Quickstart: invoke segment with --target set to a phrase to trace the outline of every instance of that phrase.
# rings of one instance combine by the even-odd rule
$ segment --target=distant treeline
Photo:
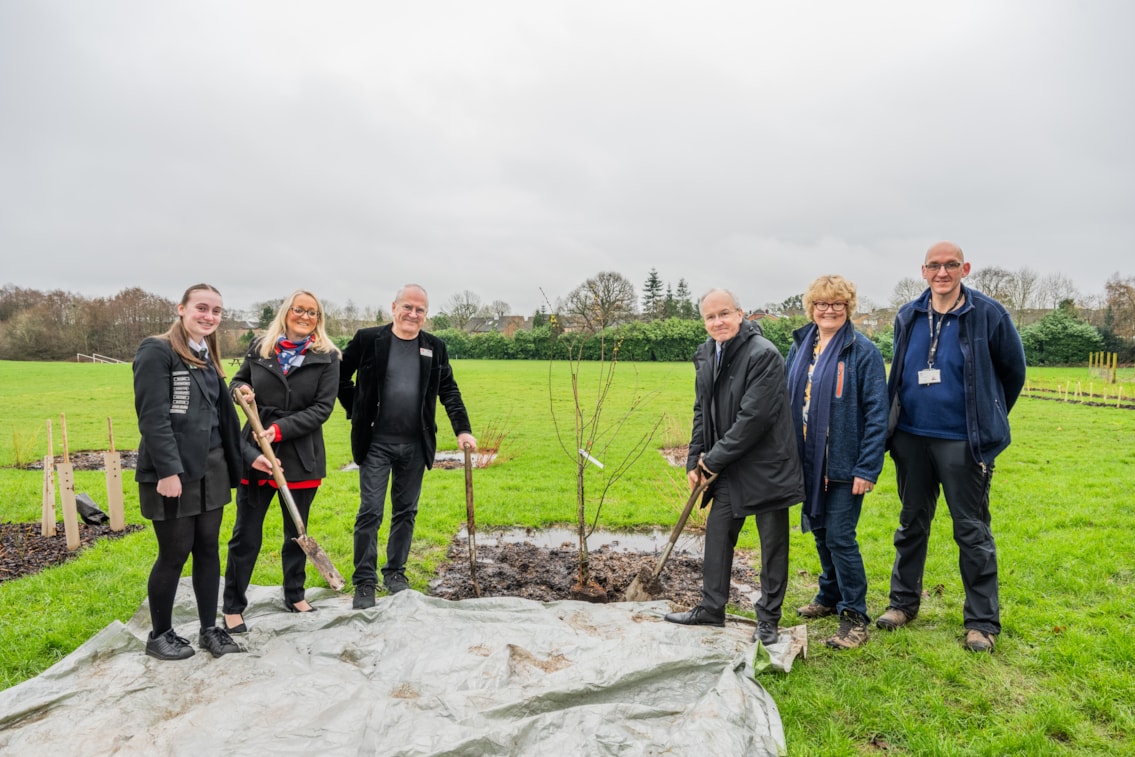
[[[129,361],[144,337],[166,331],[176,317],[176,303],[134,287],[107,298],[89,298],[59,290],[43,292],[6,285],[0,289],[0,359],[55,361],[96,354]],[[617,347],[620,361],[686,361],[707,337],[702,321],[692,314],[679,318],[631,320],[601,329],[582,327],[603,322],[601,318],[559,317],[537,314],[535,327],[517,330],[509,336],[497,331],[474,333],[455,328],[440,328],[433,332],[446,341],[451,357],[458,359],[508,359],[531,360],[560,359],[581,354],[584,360],[609,359]],[[1115,352],[1121,364],[1135,363],[1135,279],[1115,277],[1108,281],[1107,295],[1090,323],[1071,300],[1065,300],[1039,320],[1020,329],[1029,365],[1086,364],[1089,354],[1100,351]],[[243,356],[255,328],[263,328],[274,314],[277,304],[265,304],[258,323],[226,317],[218,334],[225,357]],[[360,325],[373,325],[374,313],[360,319],[352,304],[342,310],[326,305],[329,333],[342,346]],[[801,314],[782,317],[769,316],[758,320],[765,336],[786,356],[791,343],[791,332],[808,321]],[[888,361],[892,354],[892,329],[886,325],[869,334]],[[437,326],[447,322],[439,316]]]
[[[88,298],[60,290],[42,292],[8,285],[0,289],[0,358],[14,360],[34,360],[45,361],[74,360],[77,354],[97,354],[129,360],[144,337],[167,330],[176,317],[176,303],[138,288],[127,288],[110,298]]]

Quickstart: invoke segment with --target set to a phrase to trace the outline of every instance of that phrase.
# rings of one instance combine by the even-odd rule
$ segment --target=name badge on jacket
[[[920,385],[929,385],[941,383],[941,371],[937,369],[928,368],[918,371],[918,381]]]
[[[190,385],[191,379],[187,370],[174,370],[171,374],[171,397],[170,414],[187,414],[190,400]]]
[[[428,357],[432,357],[433,353],[432,349],[423,347],[421,347],[419,351],[421,356]]]

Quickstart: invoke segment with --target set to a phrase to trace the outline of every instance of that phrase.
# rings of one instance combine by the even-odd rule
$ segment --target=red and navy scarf
[[[297,360],[309,349],[313,341],[313,335],[309,335],[304,339],[298,342],[293,342],[285,336],[280,337],[276,346],[276,353],[278,362],[284,374],[287,375],[292,366],[302,364],[302,359]]]

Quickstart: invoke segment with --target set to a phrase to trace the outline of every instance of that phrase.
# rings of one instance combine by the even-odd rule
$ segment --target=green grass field
[[[1014,443],[999,460],[992,490],[993,526],[999,547],[1003,632],[994,656],[968,654],[961,647],[962,594],[948,515],[943,504],[935,524],[925,581],[929,593],[914,624],[891,634],[875,631],[863,649],[837,653],[819,643],[837,628],[834,617],[811,622],[811,653],[786,676],[761,677],[779,705],[791,755],[934,754],[1135,754],[1135,633],[1131,633],[1135,601],[1135,411],[1024,398],[1012,413]],[[574,465],[557,441],[550,409],[554,405],[570,428],[567,365],[553,366],[554,403],[549,401],[549,366],[543,363],[461,361],[455,367],[478,437],[491,427],[506,430],[499,461],[476,475],[478,527],[569,524],[574,518]],[[140,607],[156,547],[149,529],[119,539],[101,542],[64,565],[0,586],[0,688],[40,673],[114,619],[125,621]],[[56,453],[61,452],[58,415],[66,412],[71,451],[107,448],[106,417],[113,417],[118,449],[137,446],[129,366],[0,362],[0,399],[6,411],[0,430],[0,520],[39,522],[42,473],[11,467],[46,454],[46,420],[53,420]],[[693,368],[687,364],[621,365],[605,418],[613,419],[634,396],[647,400],[605,454],[614,461],[660,417],[665,418],[652,447],[685,442],[691,415]],[[610,492],[599,524],[616,529],[672,524],[684,499],[682,476],[651,449]],[[350,575],[352,522],[357,504],[357,474],[336,469],[349,461],[347,421],[338,409],[324,431],[333,468],[313,507],[310,530],[343,573]],[[463,473],[439,470],[427,473],[409,573],[413,587],[423,590],[465,517]],[[869,577],[869,608],[874,616],[885,608],[898,503],[890,461],[865,507],[859,535]],[[819,565],[811,539],[794,528],[791,574],[784,625],[796,622],[791,609],[812,599]],[[279,520],[271,518],[254,583],[279,584]],[[1037,386],[1091,380],[1086,369],[1030,369],[1030,382]],[[77,488],[105,502],[103,473],[77,472]],[[140,523],[136,492],[127,475],[127,522]],[[748,525],[740,546],[756,550],[755,527]],[[455,445],[443,418],[442,447]],[[230,507],[221,540],[232,528]],[[322,582],[309,570],[309,586]]]

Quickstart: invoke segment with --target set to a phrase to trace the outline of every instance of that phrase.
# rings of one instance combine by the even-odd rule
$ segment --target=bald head
[[[964,263],[964,255],[960,247],[952,242],[942,241],[930,247],[925,256],[924,263],[929,262],[932,257],[936,258],[940,256],[945,256]]]
[[[961,247],[951,242],[942,241],[934,245],[927,251],[922,268],[922,276],[931,289],[934,308],[939,312],[946,312],[956,307],[961,297],[961,283],[970,271],[970,264],[965,262]]]

